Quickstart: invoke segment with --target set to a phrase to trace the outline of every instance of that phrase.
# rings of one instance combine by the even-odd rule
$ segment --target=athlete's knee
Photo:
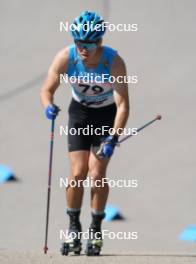
[[[89,175],[90,174],[92,180],[99,180],[105,177],[105,170],[102,170],[98,168],[94,167],[95,168],[91,168],[89,171]]]
[[[96,188],[101,189],[99,188],[104,188],[108,187],[107,179],[105,174],[105,170],[101,170],[94,168],[89,171],[90,172],[90,176],[93,183],[93,188]]]
[[[86,179],[88,171],[86,167],[84,166],[80,166],[78,167],[74,167],[76,168],[72,169],[71,174],[69,178],[76,181],[80,181],[78,180],[82,181]]]
[[[83,172],[81,171],[79,172],[74,172],[70,175],[69,179],[72,180],[77,181],[75,182],[84,181],[85,180],[87,176],[84,170]]]

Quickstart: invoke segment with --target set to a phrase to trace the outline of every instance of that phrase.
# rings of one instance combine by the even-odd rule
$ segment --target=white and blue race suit
[[[106,46],[102,46],[102,51],[101,56],[99,62],[97,66],[93,68],[89,68],[85,66],[78,53],[77,54],[77,49],[75,45],[71,45],[69,48],[69,60],[67,72],[68,78],[74,77],[77,81],[73,83],[70,81],[72,91],[72,95],[75,100],[80,103],[88,107],[94,108],[98,108],[110,105],[114,103],[113,93],[114,85],[110,81],[110,74],[112,63],[114,58],[117,54],[117,51],[111,48]],[[90,78],[90,82],[86,83],[87,78]]]

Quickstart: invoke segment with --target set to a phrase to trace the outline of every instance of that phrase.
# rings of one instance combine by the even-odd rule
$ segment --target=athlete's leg
[[[72,186],[70,185],[67,187],[66,192],[67,203],[67,207],[70,208],[80,209],[81,207],[83,195],[83,190],[82,181],[85,180],[88,172],[89,151],[83,150],[85,151],[80,150],[82,151],[73,151],[69,152],[69,156],[71,168],[71,172],[69,178],[69,183],[72,179]]]
[[[99,159],[95,153],[95,151],[91,151],[90,153],[89,160],[89,173],[94,182],[94,186],[91,189],[91,208],[96,212],[103,212],[104,210],[108,195],[109,191],[109,187],[106,181],[102,181],[103,178],[106,178],[106,171],[109,161],[109,159]]]
[[[82,229],[79,217],[80,217],[80,209],[82,204],[83,192],[83,186],[82,182],[86,177],[88,170],[88,164],[89,150],[80,151],[70,151],[69,154],[71,168],[71,172],[69,178],[69,184],[66,190],[67,206],[67,213],[69,217],[69,225],[68,232],[69,236],[64,243],[62,243],[61,251],[62,255],[66,255],[70,252],[74,252],[76,254],[80,254],[81,250],[81,236],[80,236]]]
[[[87,242],[86,249],[86,251],[85,251],[87,255],[99,255],[100,252],[103,244],[102,238],[101,225],[103,219],[105,215],[104,210],[108,195],[109,191],[109,188],[107,182],[101,180],[106,177],[106,171],[109,160],[100,160],[93,151],[91,151],[89,159],[89,168],[90,176],[93,180],[94,181],[94,185],[91,189],[91,198],[92,218],[91,223],[89,229],[89,238]]]

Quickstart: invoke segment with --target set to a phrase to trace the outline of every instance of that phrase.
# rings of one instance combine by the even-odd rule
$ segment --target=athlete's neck
[[[84,63],[86,67],[91,68],[96,67],[98,64],[100,60],[102,52],[102,47],[98,47],[94,55],[93,56],[83,60],[83,64]]]

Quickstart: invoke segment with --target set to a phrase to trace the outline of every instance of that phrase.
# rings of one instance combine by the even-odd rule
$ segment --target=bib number
[[[93,91],[94,94],[98,94],[103,92],[104,89],[100,86],[96,85],[91,86],[87,84],[79,84],[80,87],[84,87],[84,89],[82,91],[83,94],[87,92],[89,89]]]

